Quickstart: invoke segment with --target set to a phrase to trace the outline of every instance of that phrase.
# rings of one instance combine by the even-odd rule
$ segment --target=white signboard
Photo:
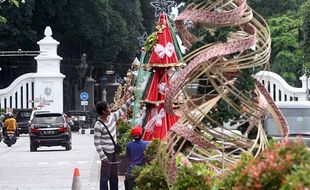
[[[81,101],[81,105],[85,106],[88,105],[88,101]]]

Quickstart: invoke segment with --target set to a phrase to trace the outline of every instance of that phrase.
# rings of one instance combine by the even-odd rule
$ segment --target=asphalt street
[[[99,189],[99,159],[93,143],[93,135],[89,134],[83,134],[73,133],[72,142],[72,150],[66,152],[64,147],[59,146],[53,147],[46,147],[38,148],[38,152],[30,152],[29,138],[28,135],[21,135],[18,139],[16,144],[12,145],[12,147],[8,147],[1,141],[0,146],[0,190],[67,190],[71,189],[73,178],[74,168],[79,168],[81,181],[83,190],[95,190]],[[120,176],[119,189],[124,189],[123,184],[124,177]]]

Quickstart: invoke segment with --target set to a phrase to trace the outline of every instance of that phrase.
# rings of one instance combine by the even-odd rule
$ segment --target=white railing
[[[261,71],[256,74],[255,75],[254,77],[264,85],[266,89],[270,94],[272,98],[275,102],[288,101],[305,101],[307,100],[306,96],[306,77],[304,76],[300,77],[300,79],[302,83],[302,87],[299,88],[289,85],[282,77],[275,73],[268,71]],[[189,85],[188,86],[188,90],[193,94],[197,93],[198,83],[198,81],[197,81]]]
[[[29,73],[21,76],[16,79],[11,83],[9,87],[0,90],[0,107],[1,109],[12,108],[32,108],[33,106],[32,99],[33,101],[33,93],[34,79],[33,75],[36,73]]]
[[[286,101],[305,101],[307,100],[306,95],[306,78],[305,76],[299,77],[302,82],[302,87],[300,88],[293,87],[288,84],[282,77],[275,73],[268,71],[259,71],[255,76],[255,78],[261,82],[265,87],[270,94],[272,98],[275,102]]]

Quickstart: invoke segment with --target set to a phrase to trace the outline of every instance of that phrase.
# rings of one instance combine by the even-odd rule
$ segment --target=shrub
[[[136,185],[135,190],[168,190],[168,184],[166,180],[166,178],[162,170],[159,165],[155,162],[151,162],[151,163],[146,165],[140,172],[139,176],[135,179]]]
[[[161,143],[162,142],[158,139],[153,139],[147,147],[144,152],[144,154],[145,158],[148,163],[155,159],[156,158],[157,158],[158,149]]]
[[[290,175],[286,176],[286,177],[284,182],[280,189],[281,190],[296,190],[303,189],[301,190],[308,189],[309,189],[310,185],[310,170],[308,169],[299,169],[301,170],[293,171]]]
[[[263,189],[274,190],[283,189],[281,190],[305,189],[310,188],[310,153],[301,141],[293,142],[285,141],[281,143],[271,143],[270,147],[263,151],[261,155],[255,159],[245,159],[241,160],[234,170],[229,171],[222,179],[218,185],[218,189],[233,189],[254,190]]]
[[[128,142],[132,141],[132,138],[130,133],[131,129],[131,125],[128,122],[121,119],[120,119],[117,124],[117,142],[122,148],[122,153],[124,156],[125,152],[126,146]]]
[[[179,168],[177,177],[172,189],[175,190],[209,190],[212,188],[215,175],[215,173],[208,167],[206,163],[195,163],[191,166],[184,166]]]

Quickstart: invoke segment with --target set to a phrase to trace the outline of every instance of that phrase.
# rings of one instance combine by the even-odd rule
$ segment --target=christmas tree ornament
[[[153,6],[155,9],[155,17],[158,17],[161,13],[170,14],[171,10],[171,9],[175,3],[175,1],[167,0],[157,0],[150,2],[151,6]]]
[[[144,44],[147,38],[148,37],[147,32],[144,32],[142,36],[137,37],[138,43],[139,41],[139,45],[141,48]]]

